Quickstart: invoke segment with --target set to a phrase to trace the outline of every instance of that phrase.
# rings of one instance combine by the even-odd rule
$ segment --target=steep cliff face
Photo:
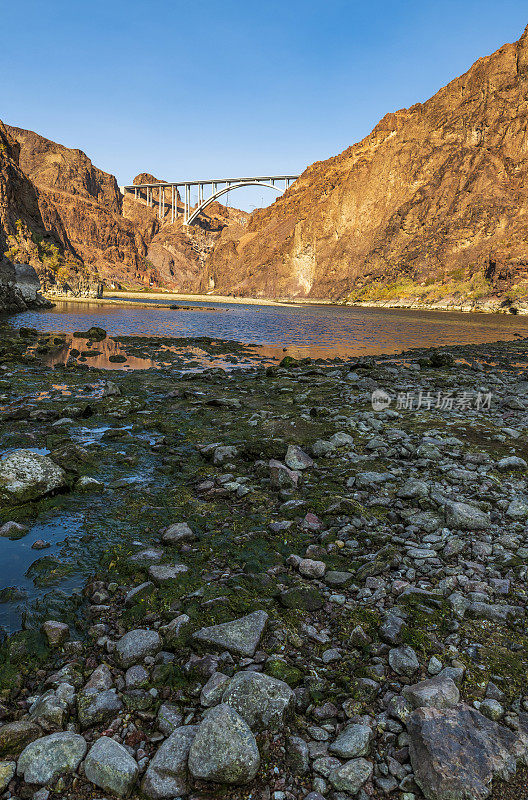
[[[150,276],[142,274],[147,243],[132,221],[125,219],[122,212],[123,200],[114,177],[97,168],[81,150],[67,148],[33,132],[14,127],[5,126],[20,148],[20,166],[38,191],[39,206],[49,227],[54,228],[54,221],[48,216],[51,209],[60,221],[64,232],[62,240],[76,262],[84,267],[82,275],[72,274],[71,264],[64,267],[58,284],[68,282],[81,291],[86,282],[94,284],[100,281],[138,284],[149,283]],[[54,270],[43,266],[40,272],[49,289],[54,283]]]
[[[145,270],[152,270],[160,284],[182,293],[204,292],[215,287],[208,281],[205,263],[224,229],[240,220],[246,220],[249,215],[240,210],[226,207],[217,202],[211,203],[193,226],[183,226],[183,205],[179,193],[176,198],[180,215],[173,224],[171,220],[170,190],[166,190],[165,212],[161,220],[158,215],[160,198],[158,190],[153,190],[152,206],[147,206],[145,197],[139,197],[137,201],[132,194],[126,194],[123,204],[123,213],[126,218],[132,221],[147,243],[144,265]],[[162,181],[147,173],[143,173],[134,178],[134,184],[157,183]]]
[[[30,257],[38,253],[38,248],[61,247],[60,240],[48,235],[39,204],[37,191],[19,166],[19,148],[0,121],[0,312],[7,312],[23,310],[28,307],[41,305],[39,280],[34,270],[29,264]],[[23,263],[14,263],[10,249],[14,237],[20,238],[21,248],[26,256],[17,260]],[[58,231],[61,221],[57,220]]]
[[[154,191],[152,205],[147,207],[144,196],[137,199],[130,193],[123,197],[113,176],[97,168],[81,150],[67,148],[30,131],[5,125],[5,133],[17,153],[17,170],[4,181],[19,206],[11,204],[8,247],[11,257],[34,265],[47,292],[95,295],[103,284],[108,288],[160,288],[188,292],[202,291],[210,286],[205,277],[204,262],[224,227],[232,220],[248,215],[215,203],[202,216],[198,224],[190,228],[183,226],[181,217],[171,224],[170,189],[166,194],[165,214],[159,219],[159,191]],[[134,183],[155,183],[159,180],[147,172],[134,178]],[[17,207],[24,204],[32,209],[31,214],[26,207],[18,212]],[[183,208],[179,195],[178,206],[181,214]],[[37,247],[36,239],[45,243]]]
[[[426,102],[385,116],[368,137],[333,158],[310,166],[293,186],[269,208],[254,212],[243,230],[225,230],[206,266],[219,291],[234,290],[243,294],[380,301],[473,303],[492,295],[518,297],[528,294],[528,27],[520,41],[476,62],[466,74],[453,81]]]

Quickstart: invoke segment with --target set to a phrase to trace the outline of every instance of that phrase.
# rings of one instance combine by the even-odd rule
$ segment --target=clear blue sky
[[[91,0],[84,2],[57,0],[21,0],[1,6],[2,41],[0,49],[0,119],[38,132],[65,145],[83,149],[98,166],[116,175],[120,183],[128,183],[141,170],[169,179],[301,171],[309,163],[336,154],[368,133],[385,113],[424,100],[471,65],[474,60],[519,37],[528,22],[527,0],[319,0],[194,0]],[[245,199],[260,204],[261,189]],[[239,193],[230,202],[245,205]]]

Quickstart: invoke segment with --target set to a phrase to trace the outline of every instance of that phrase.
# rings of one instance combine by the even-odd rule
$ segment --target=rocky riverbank
[[[14,264],[6,260],[0,260],[0,313],[13,313],[22,311],[32,308],[44,308],[51,307],[51,303],[40,294],[40,282],[34,269],[26,264]]]
[[[346,800],[350,797],[442,800],[523,797],[528,756],[526,592],[528,545],[528,420],[527,341],[413,352],[406,355],[333,362],[285,359],[279,366],[258,363],[239,371],[250,351],[236,344],[223,344],[233,370],[186,371],[182,355],[159,370],[104,373],[71,355],[68,364],[47,370],[40,360],[64,342],[61,338],[3,329],[0,350],[0,500],[0,536],[45,550],[28,571],[47,592],[21,615],[23,629],[7,638],[0,654],[0,798],[12,798],[189,797],[258,798],[262,800]],[[83,536],[57,553],[52,542],[30,537],[48,515],[83,513]],[[155,357],[166,341],[121,339],[122,348]],[[89,577],[82,592],[61,590],[63,580],[76,569]],[[88,332],[79,338],[79,358],[105,333]],[[76,546],[92,550],[98,566],[72,559]],[[199,341],[205,353],[216,359],[219,343]],[[16,604],[16,584],[1,600]],[[198,342],[188,341],[190,364]]]

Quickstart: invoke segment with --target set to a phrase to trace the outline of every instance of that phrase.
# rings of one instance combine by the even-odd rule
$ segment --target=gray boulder
[[[63,774],[76,771],[87,750],[87,744],[82,736],[68,732],[58,732],[41,738],[29,744],[23,751],[18,759],[17,772],[26,782],[41,785],[47,784]]]
[[[87,780],[104,791],[112,792],[119,797],[125,797],[130,794],[139,774],[139,769],[135,760],[124,747],[113,739],[103,736],[97,740],[90,750],[84,763],[84,770]]]
[[[171,798],[187,794],[189,790],[187,762],[191,745],[198,730],[198,725],[178,727],[161,745],[149,765],[142,782],[141,788],[144,795],[151,800],[162,800],[166,798]]]
[[[169,704],[164,704],[160,706],[157,717],[157,726],[161,732],[165,734],[165,736],[169,736],[181,725],[183,717],[181,712],[177,706]]]
[[[63,729],[68,715],[68,704],[62,699],[56,696],[54,690],[50,690],[36,700],[32,705],[30,709],[30,719],[48,732]]]
[[[160,636],[156,631],[140,629],[136,629],[127,633],[117,642],[116,649],[116,654],[118,659],[123,667],[129,667],[143,660],[146,656],[153,655],[161,649],[162,642]]]
[[[455,707],[459,703],[460,697],[460,693],[455,683],[450,677],[444,676],[439,674],[432,678],[424,680],[414,685],[404,687],[402,694],[408,700],[415,709],[421,707],[433,707],[439,709]]]
[[[392,669],[399,675],[410,677],[419,669],[419,662],[415,652],[409,645],[404,645],[400,647],[391,649],[389,652],[389,663]]]
[[[260,757],[255,738],[245,721],[231,708],[224,703],[207,712],[191,745],[188,763],[189,770],[195,778],[230,784],[243,784],[253,780],[257,773],[260,763]]]
[[[428,800],[482,800],[491,794],[492,780],[497,777],[507,780],[515,774],[517,761],[527,754],[527,737],[512,731],[485,717],[472,707],[461,704],[453,709],[420,708],[413,712],[407,721],[410,756],[416,782]]]
[[[67,484],[65,471],[46,456],[27,450],[18,450],[10,453],[0,460],[0,500],[7,502],[26,502],[40,497],[53,491],[64,488]]]
[[[349,725],[341,731],[337,738],[329,747],[330,752],[341,758],[347,759],[351,759],[367,755],[369,751],[371,741],[373,737],[373,732],[370,726],[358,723]]]
[[[401,641],[401,632],[406,625],[405,621],[398,615],[388,612],[390,613],[386,614],[380,627],[379,633],[382,640],[390,644],[395,645]]]
[[[339,792],[345,792],[352,795],[356,794],[371,777],[373,770],[373,764],[363,758],[355,758],[332,770],[328,776],[331,784]]]
[[[38,725],[29,720],[20,720],[0,726],[0,757],[5,756],[18,756],[27,745],[39,737],[42,732]]]
[[[234,459],[238,456],[238,451],[236,447],[232,446],[219,446],[214,450],[213,461],[214,465],[218,466],[229,460]]]
[[[84,687],[85,690],[95,690],[99,691],[111,689],[113,682],[112,674],[107,664],[101,664],[91,673],[90,677]]]
[[[184,541],[194,541],[197,537],[186,522],[181,522],[179,523],[175,523],[169,526],[165,531],[162,537],[163,542],[167,544],[177,544]]]
[[[158,565],[152,565],[148,571],[149,578],[157,585],[162,585],[177,580],[180,576],[188,571],[188,566],[181,564],[172,565],[168,564],[160,564]]]
[[[505,471],[518,469],[519,470],[526,470],[528,466],[527,462],[523,458],[516,456],[511,456],[500,459],[497,463],[497,467],[499,471]]]
[[[289,445],[286,452],[285,463],[288,468],[292,470],[303,470],[312,467],[314,463],[313,459],[298,446],[296,445]]]
[[[155,587],[153,581],[147,581],[131,589],[127,594],[125,598],[125,604],[127,607],[131,607],[147,598],[155,591]]]
[[[488,529],[491,524],[489,515],[481,510],[465,503],[461,502],[450,502],[445,504],[444,511],[447,525],[452,528],[469,531],[484,530]]]
[[[97,724],[113,719],[122,710],[123,706],[121,699],[113,689],[100,691],[93,689],[81,691],[77,697],[77,705],[78,717],[81,729],[85,729]]]
[[[200,696],[200,703],[205,707],[211,707],[221,702],[223,692],[230,680],[228,676],[220,672],[214,672],[202,689]]]
[[[254,655],[259,643],[269,615],[263,610],[252,613],[236,620],[201,629],[193,635],[196,640],[222,648],[239,655],[250,657]]]
[[[222,696],[222,702],[234,709],[247,723],[251,729],[278,731],[283,727],[287,715],[295,702],[295,695],[291,688],[283,681],[274,678],[262,673],[249,672],[238,672],[229,682]]]

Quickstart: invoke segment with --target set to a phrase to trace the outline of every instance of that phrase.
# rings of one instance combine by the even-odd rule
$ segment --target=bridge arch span
[[[199,215],[203,211],[212,203],[225,194],[233,190],[249,186],[257,186],[272,189],[280,193],[284,190],[279,187],[267,183],[263,183],[256,180],[254,181],[247,181],[235,183],[225,187],[219,190],[211,196],[201,202],[191,213],[187,220],[187,224],[191,225]]]
[[[284,184],[284,192],[300,175],[279,175],[253,176],[233,178],[217,178],[201,180],[162,182],[126,185],[120,188],[124,196],[128,192],[133,192],[135,201],[145,202],[147,206],[154,207],[154,192],[158,195],[158,215],[161,221],[165,216],[166,192],[170,190],[171,222],[175,222],[179,215],[178,199],[180,187],[184,189],[184,200],[183,223],[189,225],[193,223],[201,212],[214,201],[230,191],[247,186],[258,186],[271,189],[281,193],[283,189],[278,187],[275,183]],[[196,208],[192,209],[191,200],[191,190],[196,189],[198,193],[198,202]],[[211,195],[205,200],[204,193],[204,187],[210,187]],[[219,185],[225,187],[218,190]]]

